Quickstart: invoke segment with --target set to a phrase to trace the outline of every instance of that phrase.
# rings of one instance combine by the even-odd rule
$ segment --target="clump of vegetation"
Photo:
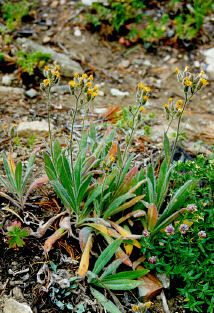
[[[116,0],[109,0],[108,4],[98,3],[94,3],[85,16],[86,22],[92,25],[96,28],[107,25],[111,26],[111,33],[117,34],[121,36],[125,36],[128,41],[135,42],[140,39],[144,42],[154,43],[162,39],[167,39],[170,32],[170,38],[190,41],[198,36],[202,30],[205,16],[213,11],[213,2],[210,0],[205,2],[201,0],[187,0],[189,1],[175,0],[165,1],[164,3],[152,2],[152,8],[149,1],[133,0],[118,1]],[[151,15],[151,9],[155,7],[155,16]],[[110,35],[109,28],[108,31]]]
[[[129,150],[136,130],[139,126],[144,124],[142,113],[152,91],[150,87],[140,81],[136,87],[136,105],[130,105],[128,114],[129,128],[122,143],[117,140],[117,127],[107,130],[103,136],[99,134],[93,122],[89,126],[84,122],[94,100],[98,95],[98,88],[94,83],[93,75],[75,73],[73,78],[69,83],[70,92],[75,104],[70,113],[70,133],[64,146],[54,139],[51,128],[51,89],[60,81],[60,68],[56,66],[45,66],[44,71],[45,78],[41,84],[41,89],[46,97],[49,129],[49,147],[44,154],[44,169],[47,175],[35,181],[26,189],[26,183],[32,171],[34,159],[30,161],[24,175],[21,161],[16,165],[10,155],[3,158],[6,177],[0,176],[0,181],[7,192],[0,194],[17,206],[20,214],[26,206],[26,199],[33,188],[47,182],[47,177],[61,204],[62,211],[45,222],[36,223],[38,227],[28,227],[28,235],[41,239],[54,223],[51,235],[46,238],[43,247],[45,255],[49,254],[57,241],[66,236],[71,237],[80,247],[80,258],[72,276],[59,278],[58,263],[51,270],[45,262],[37,275],[38,283],[48,292],[52,302],[61,310],[72,310],[77,309],[76,303],[69,300],[75,289],[84,286],[88,293],[108,312],[112,313],[130,310],[141,311],[146,308],[141,299],[131,301],[125,307],[114,291],[138,289],[148,299],[154,292],[154,281],[157,281],[156,273],[163,273],[181,281],[179,292],[185,297],[185,307],[196,312],[201,312],[205,309],[212,311],[210,280],[205,272],[207,266],[211,264],[211,226],[204,224],[211,221],[211,207],[213,191],[213,160],[207,161],[198,158],[195,164],[174,162],[176,148],[181,136],[182,117],[192,98],[208,84],[203,72],[193,74],[187,66],[183,71],[176,69],[177,78],[184,95],[177,99],[171,98],[163,105],[168,123],[163,140],[163,150],[158,159],[143,168],[138,168],[135,164],[134,154],[130,154]],[[23,246],[26,233],[17,224],[15,228],[9,229],[6,235],[13,239],[11,246]],[[79,137],[74,138],[74,128],[79,112],[84,117],[81,121],[81,132]],[[173,120],[177,124],[176,135],[173,144],[168,137],[168,130]],[[198,159],[202,167],[209,170],[205,173],[199,169]],[[85,302],[80,309],[83,313],[88,307]],[[161,291],[162,285],[158,282],[155,291]],[[204,193],[198,186],[203,182]],[[195,260],[195,264],[187,262],[191,259]],[[8,212],[17,213],[5,208]],[[196,285],[196,279],[201,279]]]
[[[27,16],[29,14],[30,2],[26,0],[23,0],[16,3],[13,2],[15,1],[5,1],[2,5],[1,10],[3,13],[3,18],[5,19],[7,28],[11,31],[15,29],[16,27],[20,25],[21,22],[23,17]]]
[[[195,161],[178,162],[173,170],[172,175],[173,191],[181,187],[186,180],[191,178],[197,182],[194,188],[185,200],[184,205],[187,209],[186,213],[177,220],[174,224],[167,228],[152,242],[150,237],[145,238],[142,251],[147,255],[147,267],[159,273],[163,273],[170,277],[172,282],[176,282],[176,287],[179,294],[183,296],[184,302],[184,308],[188,309],[192,312],[212,312],[214,303],[212,290],[213,282],[213,274],[211,269],[213,262],[212,252],[213,230],[213,204],[214,182],[214,158],[212,154],[208,159],[200,154]],[[148,262],[152,256],[155,257],[155,265]],[[192,204],[197,202],[197,207]],[[207,271],[208,267],[211,271]]]
[[[29,234],[27,230],[28,229],[21,228],[21,223],[16,221],[17,222],[13,222],[12,225],[8,226],[7,229],[6,235],[8,238],[8,242],[9,248],[15,248],[15,249],[23,247],[25,244],[24,240]]]
[[[29,75],[33,75],[36,68],[43,68],[46,63],[51,60],[51,55],[47,53],[44,53],[39,51],[31,53],[29,53],[22,51],[18,51],[16,57],[17,55],[17,64],[21,69],[23,72],[27,72]]]

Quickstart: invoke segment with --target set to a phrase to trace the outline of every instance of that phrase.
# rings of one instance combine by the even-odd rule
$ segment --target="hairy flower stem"
[[[80,98],[82,94],[82,89],[77,97],[77,95],[74,95],[76,100],[75,107],[73,114],[71,114],[71,122],[70,139],[70,159],[72,172],[72,176],[73,186],[75,186],[74,179],[74,167],[73,150],[73,146],[74,140],[73,142],[74,125],[76,120],[76,116],[78,111],[79,103]],[[76,189],[75,192],[77,192]]]
[[[178,119],[177,129],[176,132],[176,136],[173,146],[171,154],[170,164],[173,160],[175,152],[179,137],[180,133],[180,129],[181,121],[183,114],[184,111],[186,107],[193,95],[188,98],[188,94],[186,92],[185,95],[185,100],[183,108],[180,115]]]
[[[122,165],[119,170],[119,174],[117,180],[116,186],[115,188],[115,192],[113,194],[114,196],[119,186],[120,181],[121,177],[125,164],[125,163],[127,159],[127,154],[131,144],[135,130],[136,130],[138,123],[137,119],[136,118],[138,115],[140,108],[140,106],[138,106],[138,108],[135,114],[131,115],[133,116],[132,123],[132,128],[131,133],[128,140],[124,153],[122,157]]]
[[[132,128],[131,133],[128,140],[124,153],[122,159],[123,167],[126,160],[128,151],[132,142],[133,136],[138,124],[136,117],[138,116],[139,111],[140,107],[139,106],[135,114],[133,114],[133,118],[132,122],[133,124]]]
[[[47,97],[47,101],[48,117],[48,125],[49,133],[50,143],[50,147],[52,159],[53,159],[54,155],[53,154],[53,143],[52,139],[51,126],[50,115],[51,99],[51,87],[48,88]]]
[[[172,117],[168,125],[167,129],[165,133],[167,135],[170,127],[173,121],[173,117]]]

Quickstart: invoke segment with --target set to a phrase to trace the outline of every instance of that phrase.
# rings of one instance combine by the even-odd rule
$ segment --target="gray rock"
[[[118,97],[122,97],[129,96],[129,92],[127,91],[121,91],[117,89],[113,88],[110,90],[112,96]]]
[[[23,301],[24,299],[24,298],[21,288],[17,287],[14,287],[12,290],[12,294],[14,298],[18,301]]]
[[[125,59],[121,61],[118,65],[118,67],[122,68],[126,68],[129,67],[130,63],[130,61]]]
[[[77,72],[82,73],[83,71],[79,63],[70,58],[74,58],[78,59],[78,56],[74,53],[70,52],[70,57],[62,53],[58,53],[51,48],[49,47],[43,46],[28,39],[24,38],[18,38],[17,41],[23,51],[27,52],[31,52],[40,51],[40,52],[50,54],[51,57],[54,62],[58,64],[61,68],[61,72],[62,76],[68,77],[72,77],[74,72]]]
[[[13,76],[9,75],[8,76],[7,74],[3,76],[2,79],[2,84],[6,86],[10,86],[12,84],[12,80],[15,78]]]
[[[41,134],[47,135],[49,130],[48,126],[48,122],[44,120],[40,121],[33,121],[21,122],[17,127],[17,132],[20,136],[27,137],[33,134],[38,135],[43,135]],[[51,129],[53,129],[53,125],[51,125]]]
[[[18,95],[22,95],[24,94],[24,90],[21,88],[12,87],[4,86],[0,86],[0,94],[9,94],[14,95],[12,94]]]
[[[214,48],[212,48],[207,50],[202,52],[202,53],[205,57],[205,60],[207,64],[207,66],[206,70],[209,74],[212,79],[214,79]]]
[[[91,6],[93,3],[98,2],[100,1],[98,0],[82,0],[82,3],[87,6]]]
[[[81,37],[82,34],[80,29],[77,25],[77,27],[74,27],[74,36],[77,37]]]
[[[31,88],[31,89],[28,90],[24,93],[30,98],[34,98],[39,94],[35,89]]]
[[[3,309],[3,313],[33,313],[33,312],[30,307],[30,306],[25,303],[20,303],[12,298],[10,298],[5,301]]]
[[[54,93],[61,94],[65,94],[70,93],[70,89],[68,85],[58,85],[54,86],[51,88],[51,92]]]
[[[104,97],[105,94],[104,91],[100,90],[98,92],[98,96],[103,97]]]
[[[105,106],[105,108],[100,107],[96,107],[93,109],[94,113],[99,114],[105,114],[108,110]]]
[[[43,39],[43,43],[45,44],[51,41],[51,38],[49,36],[45,36]]]

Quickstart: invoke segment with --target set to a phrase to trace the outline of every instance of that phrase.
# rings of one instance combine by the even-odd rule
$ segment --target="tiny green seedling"
[[[25,244],[24,239],[28,237],[29,234],[27,230],[23,228],[21,228],[21,223],[18,222],[14,222],[11,226],[7,227],[7,231],[6,234],[8,238],[9,249],[10,248],[19,248],[24,246]]]

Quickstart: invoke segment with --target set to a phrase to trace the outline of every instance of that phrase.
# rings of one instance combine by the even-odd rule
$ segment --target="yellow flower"
[[[115,160],[115,156],[111,155],[109,157],[111,162],[114,162]]]
[[[146,86],[143,88],[146,93],[147,93],[151,92],[151,88],[147,86]]]
[[[194,84],[193,83],[188,77],[185,77],[183,83],[185,86],[190,87]]]
[[[47,87],[50,85],[50,80],[48,79],[44,79],[43,82],[44,86]]]
[[[168,98],[168,102],[171,103],[173,100],[173,98]]]
[[[180,72],[179,68],[177,66],[175,70],[176,74],[179,74]]]
[[[96,84],[93,89],[94,91],[98,91],[98,86]]]
[[[145,112],[145,108],[142,106],[140,106],[139,110],[142,114],[143,113]]]
[[[92,93],[92,97],[94,98],[98,96],[98,92],[94,91]]]
[[[91,86],[92,88],[92,83],[90,81],[86,83],[86,86],[90,88]]]
[[[85,72],[83,75],[82,73],[82,78],[85,79],[89,78],[88,77],[88,76]]]
[[[163,108],[168,109],[169,107],[169,103],[166,103],[162,105],[165,107]]]
[[[50,69],[48,65],[47,64],[44,68],[45,71],[48,71]]]
[[[93,91],[92,87],[91,89],[90,87],[87,91],[88,96],[89,95],[92,95]]]
[[[57,70],[55,71],[53,71],[53,75],[57,77],[59,80],[60,76],[60,72]]]
[[[77,87],[77,83],[73,80],[69,81],[69,85],[72,89],[73,88]]]
[[[94,79],[93,75],[90,75],[88,78],[88,80],[94,81],[92,80]]]
[[[75,72],[74,74],[74,78],[78,78],[79,77],[79,73]]]
[[[189,70],[189,66],[186,66],[184,70],[184,72],[187,72]]]
[[[145,88],[145,85],[141,82],[138,83],[138,88],[141,90]]]
[[[149,98],[146,94],[144,97],[143,95],[143,100],[146,101],[148,101]]]
[[[183,100],[179,99],[178,101],[177,99],[175,106],[176,104],[176,108],[178,111],[182,111],[184,106],[184,104]]]
[[[204,71],[201,71],[199,74],[200,78],[201,77],[205,74]]]
[[[206,86],[208,83],[208,81],[206,79],[202,78],[201,77],[200,82],[202,85],[202,86]]]
[[[140,308],[140,306],[138,305],[132,305],[132,311],[135,312],[139,312]]]

